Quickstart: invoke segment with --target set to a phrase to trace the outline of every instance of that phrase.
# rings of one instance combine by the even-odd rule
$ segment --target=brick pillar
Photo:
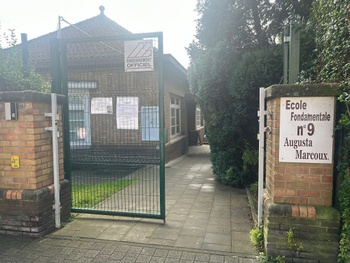
[[[43,115],[51,112],[51,95],[42,93],[27,91],[23,92],[0,92],[0,234],[37,237],[43,235],[54,228],[54,218],[53,204],[54,200],[53,175],[52,133],[45,131],[45,127],[51,127],[51,118]],[[59,139],[59,162],[61,189],[62,221],[68,220],[70,212],[70,193],[68,180],[64,180],[62,122],[60,118],[58,125],[61,137]],[[5,120],[5,105],[6,101],[16,103],[18,111],[18,120]],[[58,114],[62,116],[61,107],[64,100],[64,96],[58,96]],[[11,159],[19,157],[19,166],[11,166]]]
[[[340,215],[332,206],[334,164],[332,146],[332,135],[323,137],[324,128],[314,128],[321,124],[327,125],[333,123],[326,118],[330,116],[335,119],[335,113],[321,112],[310,113],[311,104],[324,104],[326,96],[330,102],[336,95],[336,86],[332,85],[274,85],[266,89],[267,124],[271,129],[271,133],[266,133],[266,183],[264,211],[265,250],[268,256],[287,255],[287,262],[327,262],[336,262],[337,258]],[[286,234],[289,229],[294,229],[296,236],[303,245],[300,255],[287,247]],[[318,150],[326,143],[331,145],[325,150]],[[289,136],[283,137],[284,134],[292,134]],[[333,133],[333,126],[329,129]]]

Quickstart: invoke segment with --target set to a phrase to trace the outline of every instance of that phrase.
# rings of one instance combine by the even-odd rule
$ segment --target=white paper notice
[[[138,97],[117,97],[116,111],[117,113],[117,128],[120,129],[138,129]]]
[[[106,98],[100,97],[98,98],[92,98],[91,103],[91,114],[111,114],[113,113],[113,109],[112,98]]]

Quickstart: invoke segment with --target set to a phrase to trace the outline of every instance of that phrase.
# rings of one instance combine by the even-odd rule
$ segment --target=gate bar
[[[265,149],[264,145],[265,141],[265,113],[266,115],[265,108],[265,88],[261,87],[259,91],[260,91],[259,95],[259,137],[258,135],[259,141],[259,161],[258,182],[258,226],[259,228],[262,223],[262,219],[263,215],[262,216],[263,200],[263,191],[264,169],[264,153]]]
[[[60,209],[60,191],[59,172],[58,151],[58,130],[57,123],[58,119],[57,110],[57,94],[53,93],[51,94],[52,120],[52,133],[53,153],[54,175],[54,183],[55,205],[55,222],[56,228],[60,228],[61,227],[60,216],[61,216]]]
[[[46,127],[45,130],[47,131],[51,131],[52,133],[53,166],[54,180],[54,200],[55,220],[55,224],[56,228],[60,228],[61,226],[60,218],[61,214],[60,211],[61,207],[60,202],[60,192],[59,171],[58,148],[58,138],[59,136],[57,123],[58,119],[57,108],[57,94],[53,93],[51,93],[51,113],[45,113],[45,117],[51,117],[51,127]]]
[[[160,137],[160,214],[161,218],[165,223],[165,208],[166,210],[165,203],[165,136],[166,132],[164,122],[165,124],[164,109],[164,87],[163,64],[163,35],[161,31],[158,35],[158,65],[159,87],[159,106],[160,128],[159,130],[160,134],[159,139]]]

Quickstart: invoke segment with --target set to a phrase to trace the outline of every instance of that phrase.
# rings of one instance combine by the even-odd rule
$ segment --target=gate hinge
[[[257,116],[260,117],[260,111],[257,111]],[[267,111],[263,111],[263,115],[266,115],[267,113]]]
[[[45,127],[45,131],[51,131],[52,133],[53,128],[51,127]],[[58,139],[60,136],[59,135],[59,131],[57,131],[57,135]]]
[[[47,117],[52,117],[52,113],[44,113],[44,116]],[[59,114],[56,114],[57,118],[56,116],[56,120],[59,120]]]
[[[52,208],[53,212],[55,209],[55,205],[53,203]],[[60,203],[59,207],[61,211],[62,209],[62,205]]]
[[[268,111],[263,111],[263,114],[265,115],[269,114],[267,115],[271,116],[273,115],[273,112],[270,110]],[[257,116],[260,117],[260,111],[257,111]]]

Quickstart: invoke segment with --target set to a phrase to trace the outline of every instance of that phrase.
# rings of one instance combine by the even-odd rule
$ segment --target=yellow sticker
[[[18,168],[20,167],[19,160],[19,156],[11,156],[11,167],[14,168]]]

